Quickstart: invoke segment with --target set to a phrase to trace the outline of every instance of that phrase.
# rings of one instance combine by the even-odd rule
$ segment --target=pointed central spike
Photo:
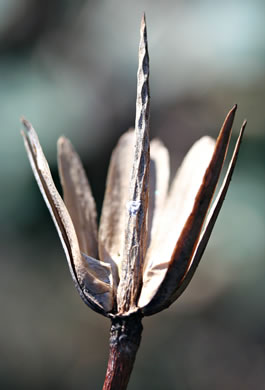
[[[139,63],[137,77],[136,115],[135,126],[135,146],[132,171],[130,183],[130,194],[126,212],[125,235],[120,280],[117,296],[118,311],[122,314],[135,307],[138,299],[142,283],[142,278],[143,262],[146,251],[146,242],[147,238],[146,229],[146,218],[148,206],[149,170],[150,157],[149,138],[150,99],[149,92],[149,61],[145,15],[143,16],[140,31],[139,58]]]

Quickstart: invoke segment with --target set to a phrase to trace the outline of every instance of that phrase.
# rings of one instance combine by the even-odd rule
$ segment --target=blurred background
[[[134,124],[137,62],[140,20],[144,10],[147,16],[151,72],[151,137],[160,137],[170,150],[173,175],[185,154],[194,141],[206,134],[216,137],[227,112],[235,102],[239,106],[234,126],[233,145],[243,119],[249,120],[237,167],[224,206],[201,264],[189,288],[173,306],[153,317],[144,319],[144,331],[129,389],[203,390],[264,388],[265,380],[265,258],[265,180],[265,119],[264,110],[265,88],[265,4],[263,0],[242,1],[238,0],[221,1],[197,0],[155,2],[150,0],[122,1],[0,0],[0,111],[1,115],[0,172],[1,181],[0,234],[1,260],[0,283],[0,389],[101,389],[107,362],[109,321],[86,308],[75,290],[57,234],[37,187],[25,153],[21,136],[19,119],[22,114],[32,122],[37,131],[56,182],[59,186],[56,158],[56,141],[62,133],[71,139],[83,161],[96,199],[99,213],[102,204],[108,164],[111,152],[121,134]]]

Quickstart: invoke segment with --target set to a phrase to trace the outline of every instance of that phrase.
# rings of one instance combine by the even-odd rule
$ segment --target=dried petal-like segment
[[[86,262],[88,266],[89,270],[89,272],[106,284],[111,284],[111,268],[110,264],[105,263],[92,257],[85,254],[85,253],[81,253]]]
[[[53,219],[63,246],[67,259],[71,274],[79,294],[86,304],[96,311],[104,315],[112,309],[113,304],[112,291],[111,286],[107,283],[103,282],[98,279],[88,271],[87,266],[80,252],[78,241],[72,221],[68,212],[54,184],[49,167],[39,142],[37,135],[30,123],[24,119],[22,121],[26,129],[26,133],[22,132],[26,149],[31,165],[35,177],[47,206]]]
[[[247,121],[244,121],[239,134],[229,166],[221,187],[208,215],[206,218],[205,225],[202,232],[200,236],[200,240],[197,246],[191,263],[189,268],[184,277],[180,285],[171,297],[169,301],[164,303],[166,308],[177,299],[183,292],[186,288],[190,282],[198,266],[203,254],[209,239],[218,216],[220,211],[228,189],[234,170],[236,164],[239,151],[242,139],[246,125]]]
[[[149,195],[148,218],[148,240],[147,244],[148,248],[144,266],[146,266],[148,262],[148,254],[151,248],[149,246],[150,244],[153,245],[154,239],[157,231],[161,225],[161,218],[163,213],[168,192],[169,176],[170,172],[169,163],[169,154],[167,149],[159,139],[153,139],[150,144],[150,162],[149,185]]]
[[[90,274],[106,285],[102,285],[101,294],[101,301],[108,301],[110,298],[110,291],[112,295],[111,300],[113,306],[114,295],[116,288],[113,284],[112,270],[110,264],[101,261],[89,256],[82,252],[83,259],[84,259]],[[86,283],[86,275],[84,275],[84,286],[89,286],[89,278]],[[85,293],[89,293],[89,289],[84,288]],[[113,308],[111,307],[108,311],[109,311]]]
[[[164,279],[149,304],[143,308],[143,312],[147,315],[152,314],[161,310],[165,307],[163,303],[167,302],[179,286],[187,271],[191,262],[200,234],[205,217],[214,193],[227,151],[231,135],[231,131],[236,109],[238,107],[234,106],[227,115],[217,140],[214,152],[210,163],[206,171],[200,188],[196,196],[193,208],[187,220],[175,247]]]
[[[75,151],[71,143],[67,138],[60,137],[57,144],[58,154],[58,161],[59,173],[63,190],[64,198],[64,202],[70,215],[75,228],[79,244],[80,250],[90,256],[97,258],[98,256],[96,209],[95,202],[86,175],[79,157]]]
[[[99,256],[101,260],[110,264],[113,268],[114,282],[117,286],[118,282],[118,273],[116,269],[121,267],[122,252],[124,239],[124,229],[127,210],[127,206],[129,199],[129,187],[133,161],[133,150],[135,137],[133,130],[129,130],[122,136],[112,154],[108,174],[105,194],[100,221],[99,234],[98,238],[99,244]]]
[[[162,217],[160,219],[159,228],[147,253],[146,268],[143,279],[143,286],[142,291],[138,305],[142,307],[148,304],[155,294],[164,278],[173,252],[178,238],[188,217],[191,213],[196,195],[202,183],[205,172],[211,160],[215,146],[215,140],[209,137],[203,137],[194,144],[184,159],[180,167],[172,184]]]
[[[147,238],[146,229],[146,219],[148,207],[148,195],[149,173],[150,154],[149,147],[149,106],[150,102],[149,91],[149,61],[145,17],[143,17],[140,31],[139,64],[137,78],[136,117],[135,128],[135,148],[133,166],[133,170],[130,185],[130,198],[128,204],[128,211],[127,216],[123,256],[120,278],[117,295],[118,313],[122,314],[135,309],[141,288],[143,264],[146,251]]]

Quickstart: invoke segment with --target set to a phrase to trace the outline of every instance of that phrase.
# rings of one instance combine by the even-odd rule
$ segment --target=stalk
[[[112,319],[112,323],[110,331],[110,342],[109,357],[107,369],[103,390],[125,390],[127,387],[134,363],[137,351],[139,347],[141,339],[141,334],[143,329],[141,321],[143,317],[138,312],[130,315],[121,317],[117,316]]]

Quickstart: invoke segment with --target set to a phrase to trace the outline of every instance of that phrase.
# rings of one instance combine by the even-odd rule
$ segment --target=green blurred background
[[[109,321],[86,308],[75,290],[57,234],[33,177],[21,140],[19,119],[22,114],[35,125],[57,184],[56,141],[62,133],[69,137],[79,152],[85,166],[100,210],[103,198],[108,163],[111,152],[119,136],[134,124],[137,60],[140,20],[144,10],[147,15],[151,76],[151,137],[160,137],[171,152],[172,175],[193,142],[204,134],[216,137],[226,113],[235,102],[239,107],[234,127],[233,143],[244,118],[248,118],[248,126],[231,187],[201,265],[188,289],[178,301],[169,309],[153,317],[144,319],[144,331],[129,389],[204,390],[211,389],[259,389],[265,387],[265,262],[264,258],[265,240],[265,130],[264,98],[265,94],[265,4],[263,0],[185,1],[89,1],[0,0],[0,92],[1,136],[0,151],[1,202],[0,340],[0,389],[101,389],[107,361]]]

